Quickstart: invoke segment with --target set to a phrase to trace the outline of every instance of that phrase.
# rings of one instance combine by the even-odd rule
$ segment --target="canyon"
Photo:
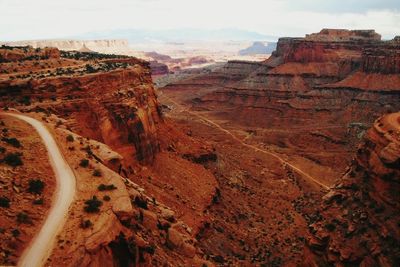
[[[235,60],[201,68],[175,69],[173,74],[164,65],[112,51],[108,47],[126,47],[123,41],[108,42],[32,43],[28,46],[0,45],[0,104],[4,112],[25,115],[39,121],[49,130],[76,179],[76,192],[64,225],[59,231],[45,266],[382,266],[397,266],[400,261],[399,207],[400,121],[400,38],[385,41],[373,30],[346,30],[324,29],[320,32],[307,35],[303,38],[280,38],[270,58],[258,62]],[[46,150],[36,132],[26,123],[0,114],[1,227],[0,238],[9,240],[0,246],[0,265],[16,265],[43,224],[50,209],[56,181],[49,165]],[[31,192],[29,179],[40,179],[45,189]],[[151,52],[145,56],[173,62],[174,58]],[[95,48],[104,47],[103,53],[92,52]],[[204,63],[204,58],[198,57],[194,61]]]
[[[323,29],[320,33],[308,35],[304,38],[280,38],[276,50],[268,60],[262,62],[230,61],[221,67],[206,72],[188,73],[161,88],[161,101],[166,103],[170,114],[190,125],[194,124],[184,113],[176,115],[176,104],[182,105],[199,116],[211,120],[243,142],[282,157],[302,173],[287,164],[273,168],[278,175],[293,178],[299,194],[289,193],[279,198],[290,215],[298,213],[305,219],[303,229],[311,229],[311,238],[306,234],[300,234],[298,239],[305,241],[308,257],[307,266],[320,266],[324,264],[354,264],[390,266],[398,262],[398,252],[387,250],[387,244],[398,246],[399,238],[398,227],[391,228],[390,241],[374,238],[368,239],[368,246],[379,248],[379,252],[369,258],[358,242],[361,234],[366,241],[370,236],[369,227],[376,229],[387,226],[380,216],[369,225],[351,224],[355,236],[337,233],[342,226],[351,223],[337,209],[343,209],[350,213],[364,209],[359,204],[361,198],[347,200],[336,204],[339,208],[333,208],[331,202],[323,203],[325,193],[334,196],[338,181],[348,180],[347,167],[359,169],[353,161],[355,155],[365,155],[359,144],[368,138],[379,116],[400,110],[399,55],[400,44],[397,38],[387,41],[380,41],[380,35],[371,30],[357,31]],[[359,187],[359,194],[372,194],[364,199],[374,204],[379,203],[393,213],[386,218],[396,218],[395,198],[399,195],[399,184],[394,182],[384,189],[372,189],[375,185],[366,180],[356,180],[367,175],[383,178],[383,173],[376,173],[380,161],[374,157],[373,167],[364,164],[365,174],[353,173],[355,187]],[[258,244],[248,250],[255,253],[252,264],[257,263],[258,256],[265,254],[260,244],[270,244],[269,249],[285,242],[275,237],[258,240]],[[258,186],[253,186],[251,203],[261,199],[260,207],[251,209],[257,214],[271,214],[274,208],[257,212],[271,197],[270,193],[257,192]],[[285,251],[281,254],[274,252],[278,259],[287,259],[277,264],[301,263],[294,252]],[[319,182],[333,188],[324,192],[309,188],[316,185],[301,172],[317,178]],[[381,201],[372,192],[382,190],[392,196],[391,202]],[[223,256],[229,260],[245,253],[226,249]],[[247,187],[251,177],[262,182],[266,179],[258,173],[251,173],[246,181]],[[224,228],[234,224],[224,222],[225,214],[220,211],[220,222]],[[223,141],[199,130],[197,135],[206,135],[208,140]],[[208,245],[217,241],[212,238],[213,234],[201,242]],[[383,141],[374,138],[367,151]],[[242,170],[248,168],[243,160],[236,160]],[[234,213],[241,208],[224,208]],[[266,171],[260,166],[269,166],[265,162],[255,169]],[[343,194],[343,199],[352,194],[351,190]],[[269,226],[279,223],[269,219]],[[395,178],[399,173],[387,171]],[[396,136],[398,129],[387,134]],[[237,231],[233,230],[230,236],[238,236]],[[288,239],[287,246],[297,243]],[[233,241],[227,240],[218,242],[226,244]],[[229,150],[225,144],[221,150]],[[308,188],[303,184],[308,179]],[[288,194],[293,195],[293,199],[288,199]],[[220,186],[225,182],[219,179]],[[264,190],[269,187],[262,184]],[[269,263],[274,262],[271,256]],[[354,245],[346,244],[354,241]],[[285,221],[283,225],[291,224]]]

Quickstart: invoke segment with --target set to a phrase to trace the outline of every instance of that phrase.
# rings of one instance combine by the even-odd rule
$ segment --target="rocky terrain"
[[[34,48],[42,48],[51,47],[66,51],[74,51],[89,52],[80,50],[88,50],[105,54],[124,54],[130,50],[128,41],[123,39],[119,40],[108,40],[103,40],[36,40],[22,41],[8,42],[0,43],[0,45],[19,46],[31,46]]]
[[[399,208],[400,148],[400,113],[394,113],[382,117],[375,121],[372,128],[366,134],[362,143],[359,147],[351,165],[324,198],[321,207],[314,216],[315,220],[310,222],[310,228],[311,234],[308,240],[308,247],[316,257],[315,261],[309,260],[317,265],[326,264],[336,264],[367,266],[397,266],[400,262]]]
[[[225,66],[210,73],[190,76],[164,87],[164,92],[175,99],[182,99],[188,104],[221,119],[228,119],[232,124],[253,132],[251,139],[274,145],[278,149],[300,155],[310,161],[329,167],[334,167],[343,170],[350,160],[363,132],[371,125],[374,119],[384,113],[399,110],[398,59],[399,43],[395,41],[377,41],[377,34],[367,31],[368,35],[362,32],[324,30],[307,38],[280,38],[277,49],[268,60],[262,63],[230,61]],[[348,39],[348,35],[353,36],[358,33],[361,35],[360,40]],[[322,154],[320,147],[325,148],[326,153]],[[334,42],[328,40],[326,36],[331,36]],[[344,157],[338,158],[338,152]],[[337,177],[340,171],[331,177]]]
[[[85,266],[108,265],[192,265],[201,266],[205,261],[203,252],[197,247],[194,237],[207,215],[201,212],[212,202],[217,186],[214,175],[198,163],[216,159],[211,146],[200,142],[180,131],[170,122],[163,119],[152,82],[149,63],[132,57],[107,55],[97,53],[60,51],[56,49],[35,49],[31,47],[12,47],[2,46],[1,50],[0,101],[5,112],[16,112],[15,109],[41,121],[51,130],[69,164],[73,168],[77,181],[78,190],[65,225],[58,237],[48,265],[64,264]],[[14,150],[7,146],[2,153],[1,171],[18,173],[18,178],[2,178],[2,196],[6,207],[10,202],[12,208],[2,207],[1,211],[7,214],[2,234],[12,236],[14,220],[17,213],[27,211],[27,219],[33,218],[33,224],[21,224],[21,237],[16,237],[2,247],[1,265],[15,263],[36,227],[40,226],[40,219],[44,219],[45,209],[37,210],[28,208],[34,198],[24,192],[29,175],[33,179],[42,175],[30,174],[18,167],[11,170],[7,166],[7,153]],[[22,142],[21,153],[31,155],[33,151],[26,151],[30,147]],[[46,194],[51,195],[51,183],[46,181]],[[48,163],[48,159],[41,159],[38,151],[36,159]],[[15,199],[23,199],[19,206],[14,204]],[[20,130],[19,135],[26,134],[32,130]],[[9,135],[3,130],[5,138],[15,137]],[[46,197],[43,208],[49,204]],[[9,128],[8,123],[4,118],[5,127]]]
[[[215,129],[223,135],[238,138],[243,146],[253,145],[260,149],[285,157],[289,162],[329,186],[334,185],[350,166],[355,166],[352,160],[355,154],[365,155],[370,153],[358,149],[359,144],[374,130],[367,131],[381,115],[399,110],[400,91],[398,54],[400,50],[399,38],[389,41],[381,41],[379,35],[372,31],[323,30],[319,33],[308,35],[304,38],[280,38],[277,49],[268,60],[261,62],[230,61],[222,67],[206,72],[197,72],[172,81],[162,88],[161,102],[165,103],[171,110],[169,114],[194,128],[197,134],[222,145],[218,153],[222,159],[223,150],[228,151],[240,170],[252,169],[239,154],[234,152],[233,145],[224,143],[223,138],[211,136],[208,132],[215,134]],[[360,264],[372,250],[360,249],[366,243],[347,245],[348,240],[331,228],[331,219],[335,228],[346,224],[347,217],[331,210],[348,210],[349,214],[358,206],[361,198],[338,204],[339,208],[333,208],[330,201],[319,208],[318,204],[325,192],[319,193],[313,187],[298,186],[299,173],[296,174],[294,186],[299,193],[290,201],[282,202],[283,207],[292,215],[298,213],[305,220],[304,224],[297,222],[298,233],[309,227],[316,237],[310,239],[313,252],[320,258],[312,260],[307,263],[316,266],[327,264]],[[389,248],[399,238],[398,225],[393,230],[394,240],[372,238],[367,246],[378,246],[383,252],[367,259],[363,266],[379,266],[395,266],[398,259],[397,252]],[[234,262],[241,254],[242,264],[251,263],[250,259],[243,260],[242,256],[255,251],[263,254],[260,243],[238,252],[219,248],[225,262]],[[252,192],[251,202],[270,198],[270,193],[258,192],[256,186],[251,184],[250,179],[266,180],[261,175],[252,173],[245,180],[246,188]],[[301,261],[293,251],[286,251],[283,256],[275,251],[269,259],[269,264],[278,262],[283,265]],[[393,214],[399,213],[393,200],[399,193],[399,184],[395,182],[389,187],[378,187],[391,196],[391,203],[381,204]],[[377,221],[357,227],[364,237],[369,238],[370,228],[387,227],[385,220],[378,216]],[[219,182],[222,196],[233,195],[224,185],[226,174],[217,169],[216,176]],[[231,242],[220,240],[234,224],[223,220],[227,215],[218,216],[221,210],[215,213],[225,231],[218,241],[224,244]],[[364,180],[356,181],[357,188],[375,187]],[[214,244],[213,233],[202,241],[203,246]],[[274,169],[282,177],[292,178],[277,165]],[[242,207],[231,208],[231,203],[223,209],[234,213]],[[198,123],[209,125],[213,130],[199,129]],[[278,225],[276,221],[269,219],[264,223],[269,226]],[[178,104],[186,107],[188,115],[176,108]],[[240,236],[240,231],[230,230],[231,236]],[[262,243],[267,244],[275,240],[269,236]],[[384,177],[382,173],[370,173],[376,177]],[[354,242],[359,242],[360,235],[354,235]],[[260,162],[254,153],[246,152],[255,157],[254,162]],[[263,212],[258,214],[270,214],[274,208],[269,208],[267,213]],[[307,235],[299,235],[300,240],[307,239]],[[248,218],[253,224],[260,220]],[[263,173],[270,181],[273,176]],[[372,166],[380,169],[375,161]],[[275,245],[282,244],[278,238]],[[251,259],[257,263],[255,254]],[[374,138],[373,143],[382,143]],[[313,225],[317,220],[321,224]],[[394,171],[394,178],[399,175]],[[332,192],[328,191],[327,199]],[[294,208],[293,214],[289,211]]]
[[[48,160],[46,150],[40,138],[29,125],[24,122],[8,117],[0,116],[0,123],[1,134],[0,153],[0,236],[2,241],[0,247],[0,265],[15,265],[19,257],[37,231],[45,218],[52,201],[52,193],[55,187],[55,179]],[[25,133],[33,133],[28,135]]]
[[[281,38],[270,58],[259,62],[232,60],[225,64],[181,71],[166,76],[164,65],[128,56],[94,53],[88,43],[77,51],[67,51],[51,48],[0,46],[0,101],[1,105],[0,184],[1,238],[9,240],[0,246],[0,265],[15,265],[46,217],[56,187],[45,149],[32,128],[4,113],[21,113],[42,122],[51,133],[75,176],[77,189],[67,218],[50,251],[46,266],[286,266],[397,266],[399,262],[399,188],[400,124],[399,39],[380,41],[380,35],[370,30],[355,31],[326,29],[302,38]],[[42,181],[46,185],[38,192],[30,190],[30,178]],[[152,53],[159,60],[175,60],[168,56]]]

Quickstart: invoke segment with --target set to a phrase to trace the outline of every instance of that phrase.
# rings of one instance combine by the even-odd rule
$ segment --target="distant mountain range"
[[[71,38],[86,39],[125,39],[132,43],[163,42],[201,41],[277,41],[279,37],[266,35],[255,32],[237,29],[232,29],[229,28],[225,29],[210,30],[198,29],[183,29],[161,30],[126,29],[123,29],[104,31],[89,32],[78,36],[74,36]]]

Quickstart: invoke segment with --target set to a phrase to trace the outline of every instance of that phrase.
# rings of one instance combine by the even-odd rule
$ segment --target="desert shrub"
[[[38,199],[33,200],[32,204],[33,203],[35,205],[43,205],[44,201],[44,199],[43,198],[40,198]]]
[[[104,195],[103,198],[103,200],[108,202],[109,201],[111,200],[110,196],[106,195]]]
[[[22,153],[9,153],[3,158],[3,162],[4,162],[8,165],[14,167],[23,165],[23,162],[21,158]]]
[[[87,159],[82,159],[80,162],[79,166],[80,164],[80,166],[85,168],[89,166],[89,160]]]
[[[336,228],[336,226],[332,223],[327,223],[325,226],[326,229],[330,232],[334,231]]]
[[[98,186],[98,190],[101,191],[109,191],[117,189],[118,188],[113,185],[115,184],[104,185],[106,184],[101,184]]]
[[[43,191],[45,184],[44,182],[39,179],[30,179],[29,182],[28,192],[36,194],[41,194]]]
[[[96,69],[92,66],[88,64],[86,64],[86,70],[88,73],[92,73],[96,72]]]
[[[5,142],[17,148],[20,148],[21,146],[21,145],[20,141],[16,138],[8,138],[4,137],[1,139],[4,143]]]
[[[93,172],[93,176],[97,177],[101,177],[102,175],[101,170],[97,169],[96,168]]]
[[[93,154],[93,153],[89,145],[88,145],[82,149],[85,151],[86,151],[89,156],[92,156]]]
[[[102,201],[98,200],[96,196],[94,196],[90,199],[85,201],[85,205],[84,210],[89,213],[95,213],[99,212],[100,208],[101,205],[102,207]]]
[[[23,96],[25,97],[21,97],[23,98],[19,100],[20,103],[27,106],[30,105],[31,105],[30,97],[28,96]]]
[[[155,249],[156,249],[154,245],[147,245],[149,246],[145,246],[143,249],[143,251],[151,255],[154,255],[155,251]]]
[[[17,229],[13,229],[11,232],[13,237],[18,237],[20,235],[20,231]]]
[[[6,197],[2,196],[1,198],[0,196],[0,207],[2,207],[9,208],[10,206],[10,200]]]
[[[149,209],[148,208],[147,200],[144,198],[138,196],[137,195],[134,199],[133,203],[138,207],[145,209]]]
[[[0,147],[0,152],[1,154],[5,153],[6,149],[4,147]]]
[[[32,223],[31,219],[28,214],[24,212],[21,212],[17,214],[17,222],[21,224],[30,224]]]
[[[81,228],[85,229],[90,227],[94,225],[93,224],[89,219],[85,220],[82,220],[80,226]]]
[[[69,142],[73,142],[74,141],[74,137],[70,134],[66,137],[66,140]]]

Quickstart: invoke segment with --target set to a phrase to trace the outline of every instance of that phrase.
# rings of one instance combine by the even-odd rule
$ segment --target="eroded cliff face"
[[[399,44],[395,40],[386,42],[380,41],[380,36],[373,31],[358,31],[324,30],[320,33],[304,38],[280,38],[277,49],[268,60],[262,63],[236,62],[229,62],[221,69],[208,74],[198,75],[166,86],[164,90],[172,95],[185,95],[185,91],[192,93],[197,97],[186,101],[194,107],[204,109],[214,114],[221,119],[227,119],[239,125],[256,129],[262,128],[287,129],[290,135],[270,134],[261,139],[283,147],[297,147],[297,153],[303,153],[306,139],[308,148],[329,147],[335,146],[346,153],[342,158],[342,162],[338,164],[336,156],[322,161],[329,166],[345,169],[361,135],[377,117],[384,113],[399,110],[400,90],[398,63]],[[197,84],[207,84],[207,87],[193,86],[195,80]],[[343,140],[335,144],[334,140]],[[327,137],[323,141],[321,135]],[[307,157],[316,158],[309,154]]]
[[[215,178],[203,165],[210,161],[216,161],[216,155],[207,142],[196,140],[162,117],[152,81],[149,63],[132,57],[108,55],[86,52],[68,52],[55,49],[34,49],[30,47],[4,47],[0,47],[1,55],[15,54],[19,56],[0,64],[0,102],[3,109],[12,112],[22,112],[43,122],[56,138],[64,156],[74,172],[77,180],[77,191],[64,227],[58,236],[54,249],[46,265],[91,266],[204,266],[211,266],[194,238],[205,221],[209,220],[208,215],[204,212],[213,200],[218,188]],[[86,210],[87,201],[95,201],[99,206],[94,210]],[[21,135],[31,139],[31,133],[25,131]],[[47,57],[47,51],[58,52]],[[18,261],[16,254],[12,260]]]
[[[310,263],[320,266],[323,262],[336,265],[383,266],[397,266],[400,262],[400,238],[399,225],[400,169],[400,113],[394,113],[379,118],[365,136],[363,143],[359,147],[351,165],[343,176],[323,199],[323,203],[320,209],[314,217],[317,220],[309,225],[311,234],[308,240],[308,248],[313,252],[315,257]]]
[[[73,50],[78,51],[82,49],[88,49],[95,52],[106,53],[110,53],[112,54],[117,53],[126,52],[130,50],[129,46],[128,41],[123,39],[119,40],[115,40],[31,40],[27,41],[7,42],[3,43],[6,45],[15,46],[31,46],[34,48],[41,48],[52,47],[67,51],[71,51]]]
[[[68,119],[68,123],[71,129],[83,135],[107,144],[128,158],[134,158],[143,163],[151,163],[159,149],[158,145],[156,124],[161,121],[158,105],[153,87],[148,63],[136,59],[116,58],[114,59],[103,59],[101,65],[87,61],[82,61],[72,66],[61,67],[43,78],[41,74],[37,79],[32,73],[24,79],[4,80],[0,85],[1,96],[4,104],[12,107],[16,101],[25,101],[35,103],[33,108],[48,110]],[[64,57],[57,60],[69,62]]]
[[[58,59],[60,56],[60,52],[58,49],[52,48],[47,48],[38,50],[34,50],[29,47],[25,47],[19,48],[14,49],[6,47],[2,47],[0,50],[0,63],[13,62],[15,62],[23,60],[27,60],[54,59]]]

